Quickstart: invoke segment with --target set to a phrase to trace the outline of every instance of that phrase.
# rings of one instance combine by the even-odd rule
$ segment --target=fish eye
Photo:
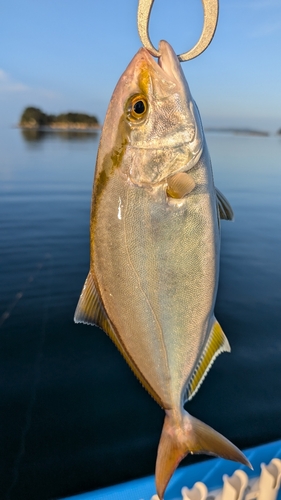
[[[146,106],[145,108],[145,104],[143,100],[139,100],[134,104],[133,109],[136,114],[141,115],[145,112]]]
[[[127,118],[131,121],[138,121],[144,118],[147,113],[148,109],[148,105],[147,100],[143,95],[138,94],[131,97],[128,102],[127,107]]]

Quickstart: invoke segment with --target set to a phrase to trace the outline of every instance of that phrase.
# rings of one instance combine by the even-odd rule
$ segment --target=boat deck
[[[279,491],[281,476],[281,440],[243,451],[254,468],[253,472],[245,466],[237,467],[236,463],[221,459],[214,459],[177,469],[170,482],[165,495],[165,500],[212,500],[252,500],[262,498],[269,500],[281,500],[281,490]],[[149,500],[158,498],[155,494],[154,475],[144,478],[83,494],[77,495],[64,500],[102,500]],[[266,467],[260,466],[265,463]]]

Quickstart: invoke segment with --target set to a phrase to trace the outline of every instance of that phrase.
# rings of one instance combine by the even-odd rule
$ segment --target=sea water
[[[25,134],[17,129],[2,130],[0,136],[1,157],[0,162],[0,344],[1,464],[0,497],[6,500],[49,500],[121,482],[153,473],[158,443],[164,416],[163,412],[141,386],[109,339],[102,331],[94,327],[73,324],[73,315],[89,266],[89,226],[90,204],[95,160],[99,138],[99,134]],[[189,412],[210,425],[243,448],[281,438],[281,138],[276,136],[263,137],[216,133],[207,133],[207,140],[212,160],[216,185],[230,201],[235,214],[235,222],[222,221],[222,245],[220,282],[216,307],[216,315],[231,344],[232,354],[223,354],[216,361],[198,394],[187,406]],[[196,457],[188,457],[184,463],[194,463]]]

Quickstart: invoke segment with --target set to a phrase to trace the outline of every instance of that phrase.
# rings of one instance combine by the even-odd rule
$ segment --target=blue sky
[[[37,106],[50,114],[72,110],[94,114],[102,121],[115,84],[141,44],[137,33],[136,16],[138,0],[2,0],[0,23],[0,124],[6,126],[16,124],[22,111],[28,105]],[[193,95],[199,107],[205,125],[219,125],[250,126],[274,131],[281,127],[281,0],[221,0],[219,21],[214,40],[206,51],[199,57],[182,65]],[[201,0],[155,0],[150,25],[150,34],[155,47],[160,39],[167,39],[178,53],[192,47],[200,36],[203,17]]]

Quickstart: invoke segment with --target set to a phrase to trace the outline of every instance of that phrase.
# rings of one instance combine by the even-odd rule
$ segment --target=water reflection
[[[1,442],[0,459],[3,464],[0,485],[0,498],[14,500],[59,498],[76,492],[82,483],[85,491],[153,473],[155,452],[163,419],[162,411],[144,391],[108,338],[94,328],[74,324],[73,315],[89,265],[89,216],[93,174],[99,134],[87,133],[1,130],[0,207],[0,262],[1,267],[0,314],[2,320],[0,340],[0,398],[4,409],[1,413]],[[222,249],[220,281],[216,313],[231,344],[232,354],[219,357],[197,395],[188,407],[188,411],[219,429],[239,446],[245,447],[280,438],[281,405],[280,392],[281,368],[280,336],[281,326],[281,196],[281,137],[255,137],[208,133],[207,140],[213,164],[216,185],[227,197],[235,212],[235,223],[222,221]],[[107,395],[116,394],[118,406]],[[113,468],[111,456],[118,457]]]
[[[87,130],[83,131],[71,130],[56,130],[56,131],[36,129],[21,129],[21,133],[24,140],[28,143],[38,143],[43,141],[47,139],[57,140],[57,139],[66,141],[70,140],[83,141],[89,141],[96,140],[99,134],[99,130]]]

